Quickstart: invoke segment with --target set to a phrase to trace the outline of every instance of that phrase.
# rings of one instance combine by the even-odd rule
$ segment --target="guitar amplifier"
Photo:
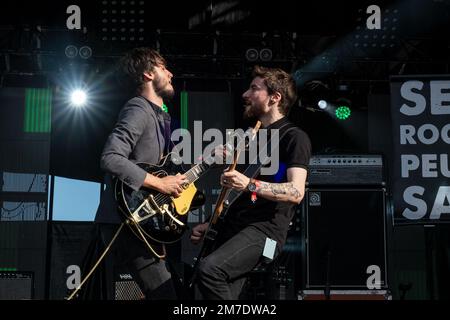
[[[33,298],[33,287],[34,289],[33,272],[0,272],[0,300],[29,300]]]
[[[306,188],[303,214],[304,236],[305,250],[302,251],[305,274],[303,287],[308,290],[329,288],[333,290],[356,289],[362,290],[369,289],[375,282],[380,289],[388,289],[388,278],[386,228],[386,194],[384,189],[380,188]]]
[[[122,265],[118,265],[114,267],[114,300],[141,300],[145,299],[145,297],[137,283],[136,283],[126,267]]]
[[[358,185],[385,186],[383,175],[383,159],[381,155],[316,155],[310,158],[307,186],[332,185]]]
[[[122,280],[116,281],[115,284],[115,289],[114,293],[115,295],[114,300],[141,300],[146,299],[136,282],[132,280],[131,275],[127,274],[121,274]]]

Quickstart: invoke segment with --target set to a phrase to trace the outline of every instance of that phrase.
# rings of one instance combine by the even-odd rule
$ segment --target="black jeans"
[[[159,259],[153,255],[145,244],[135,236],[127,226],[124,227],[112,246],[111,251],[114,265],[125,265],[145,296],[145,299],[152,300],[173,300],[177,298],[172,279],[171,274],[168,270],[166,261]],[[119,225],[105,224],[101,224],[101,235],[104,245],[107,246],[113,237]],[[160,246],[154,246],[159,254],[161,251]],[[113,281],[108,281],[110,286]],[[108,299],[113,299],[109,294]]]
[[[217,249],[209,255],[203,259],[199,266],[197,278],[197,285],[203,299],[214,300],[237,300],[241,292],[247,278],[247,274],[260,264],[266,264],[271,262],[272,260],[262,256],[267,236],[255,227],[249,226],[244,229],[223,244]],[[278,245],[274,256],[279,253]]]

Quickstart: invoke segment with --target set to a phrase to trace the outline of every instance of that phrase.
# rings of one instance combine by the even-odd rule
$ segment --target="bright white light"
[[[326,101],[324,100],[320,100],[318,103],[319,108],[323,110],[324,109],[326,109],[328,105]]]
[[[74,106],[79,107],[83,106],[85,103],[87,99],[86,93],[84,91],[80,90],[76,90],[72,92],[71,97],[71,101]]]

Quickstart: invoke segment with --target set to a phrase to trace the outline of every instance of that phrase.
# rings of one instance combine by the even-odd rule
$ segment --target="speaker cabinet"
[[[132,280],[118,280],[120,281],[115,281],[114,285],[115,285],[114,291],[115,293],[115,300],[142,300],[146,299],[136,282]],[[132,279],[130,274],[122,274],[121,276],[126,278],[129,277]]]
[[[304,259],[306,274],[304,286],[307,289],[311,288],[364,289],[374,289],[387,288],[385,193],[385,189],[342,189],[308,188],[303,202],[305,245]]]
[[[145,297],[137,283],[133,279],[132,275],[128,271],[127,267],[120,265],[114,267],[114,300],[144,300]]]
[[[29,272],[0,272],[0,300],[28,300],[33,299],[34,283],[33,278],[33,273]]]

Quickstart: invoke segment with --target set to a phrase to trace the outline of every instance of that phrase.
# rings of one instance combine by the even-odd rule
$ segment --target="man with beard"
[[[142,187],[151,188],[163,193],[177,198],[183,190],[181,185],[186,182],[186,177],[182,175],[159,177],[152,175],[139,167],[134,163],[142,162],[156,165],[169,150],[170,136],[170,115],[162,110],[164,99],[173,98],[174,92],[171,82],[173,75],[166,67],[166,60],[157,52],[148,48],[136,48],[125,55],[120,62],[120,68],[123,74],[136,90],[135,96],[126,102],[119,115],[118,120],[104,147],[101,157],[101,167],[106,173],[105,180],[106,188],[103,192],[95,220],[100,226],[102,240],[105,246],[110,242],[123,219],[118,211],[114,195],[113,176],[117,177],[134,190],[138,190]],[[111,249],[116,265],[126,265],[147,299],[176,299],[173,283],[165,261],[156,256],[129,228],[124,227],[118,237],[114,242]],[[155,248],[155,253],[165,249],[152,243]],[[108,295],[108,299],[114,298]]]
[[[243,174],[243,169],[229,171],[225,170],[220,181],[221,185],[243,193],[228,207],[216,239],[215,250],[203,259],[199,265],[195,282],[204,299],[238,299],[246,279],[247,274],[259,265],[271,262],[280,252],[286,240],[288,228],[294,213],[294,206],[302,201],[305,191],[305,184],[311,149],[310,141],[306,133],[289,122],[286,116],[296,99],[296,86],[291,76],[279,69],[255,67],[252,81],[249,88],[243,95],[245,106],[244,117],[258,119],[262,124],[261,128],[270,131],[278,129],[280,141],[269,141],[274,145],[278,145],[279,165],[277,174],[264,176],[259,173],[253,178]],[[208,222],[193,227],[190,240],[195,244],[201,241],[208,227]]]

